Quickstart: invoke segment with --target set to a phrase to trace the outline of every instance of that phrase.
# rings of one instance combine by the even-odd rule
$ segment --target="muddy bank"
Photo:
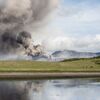
[[[0,73],[0,79],[25,79],[23,80],[28,79],[38,79],[53,78],[95,78],[100,77],[100,72],[64,72],[60,73],[58,72],[59,73],[52,72],[54,73],[44,72],[46,73],[38,72],[34,73],[28,72],[30,73],[26,72],[20,73],[22,72],[19,73],[13,72],[11,73]]]

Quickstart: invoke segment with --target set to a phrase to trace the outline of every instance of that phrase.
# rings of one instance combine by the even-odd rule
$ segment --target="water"
[[[98,79],[65,79],[61,80],[36,80],[20,81],[0,81],[0,100],[100,100],[100,80]],[[4,99],[1,99],[1,94],[4,95],[6,95],[7,99],[2,97]],[[7,91],[9,91],[9,95],[8,93]],[[10,96],[15,95],[12,97]],[[19,97],[19,98],[17,97],[18,95]],[[4,94],[2,93],[5,92]],[[2,91],[4,92],[1,92]]]

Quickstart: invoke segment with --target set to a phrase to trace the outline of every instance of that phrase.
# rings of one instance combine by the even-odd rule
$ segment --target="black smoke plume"
[[[0,0],[0,54],[10,54],[22,52],[30,45],[30,42],[32,38],[31,35],[33,33],[28,33],[28,29],[31,25],[33,28],[33,32],[35,27],[36,26],[43,21],[52,9],[56,7],[57,1],[58,0]]]

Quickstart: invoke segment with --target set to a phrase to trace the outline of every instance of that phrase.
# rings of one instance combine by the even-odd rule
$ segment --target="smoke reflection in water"
[[[96,80],[89,80],[73,79],[69,80],[71,79],[67,80],[40,80],[24,81],[1,81],[0,84],[0,100],[100,100],[100,82]]]

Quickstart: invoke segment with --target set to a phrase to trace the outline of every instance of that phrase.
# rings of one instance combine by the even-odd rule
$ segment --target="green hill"
[[[73,59],[65,60],[61,62],[43,62],[27,61],[0,61],[0,72],[96,72],[94,71],[99,72],[100,70],[100,57],[96,57],[98,58],[94,58],[80,59]]]

